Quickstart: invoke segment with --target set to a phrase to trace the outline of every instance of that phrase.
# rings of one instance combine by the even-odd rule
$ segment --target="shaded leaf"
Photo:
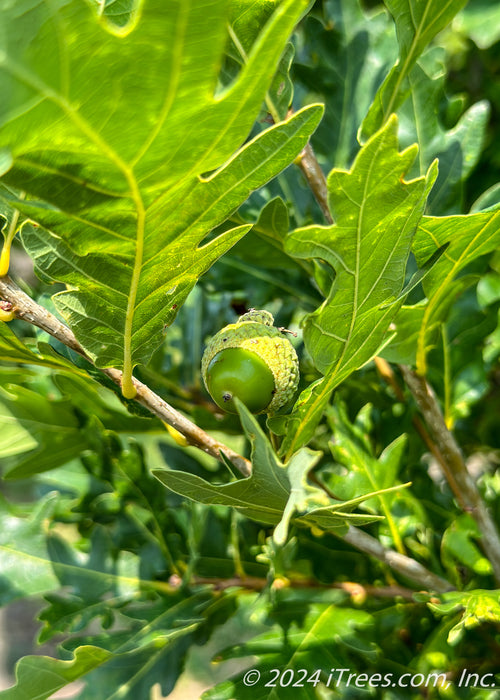
[[[131,604],[124,609],[120,622],[126,628],[106,631],[102,634],[70,639],[64,646],[70,650],[78,645],[90,643],[96,644],[113,653],[107,664],[97,668],[86,677],[86,684],[80,695],[81,700],[92,700],[98,696],[111,700],[151,697],[152,685],[159,684],[164,696],[169,696],[185,666],[187,652],[195,645],[205,643],[216,626],[234,613],[234,596],[230,594],[220,601],[214,601],[212,593],[206,589],[193,593],[187,592],[183,594],[176,593],[151,601],[143,600],[135,605]]]
[[[348,667],[354,656],[360,658],[364,664],[377,657],[378,650],[372,639],[372,618],[369,613],[335,604],[328,605],[309,602],[301,620],[295,620],[287,625],[284,630],[274,629],[248,641],[224,650],[218,654],[217,659],[222,660],[251,656],[257,659],[250,667],[260,673],[260,682],[252,686],[244,681],[245,676],[243,672],[207,691],[202,696],[203,700],[229,700],[236,697],[240,700],[307,700],[316,696],[318,684],[328,684],[335,688],[338,678],[334,670]],[[300,603],[292,593],[277,602],[272,614],[279,620],[281,615],[294,610]],[[283,683],[276,679],[271,669],[279,669],[283,676]],[[299,669],[305,669],[309,671],[305,677]]]
[[[385,4],[394,18],[399,46],[399,56],[398,60],[387,76],[379,90],[363,122],[360,133],[365,140],[382,126],[392,113],[396,111],[408,94],[406,81],[413,66],[426,47],[436,35],[440,31],[444,28],[465,4],[468,0],[445,0],[439,4],[433,0],[385,0]]]
[[[353,423],[350,422],[342,405],[328,408],[328,421],[332,429],[332,439],[330,443],[332,454],[338,464],[344,467],[341,473],[332,473],[324,477],[329,488],[340,499],[350,499],[375,491],[379,495],[364,501],[363,510],[385,516],[381,526],[389,535],[397,547],[402,550],[402,537],[413,535],[416,530],[424,527],[426,519],[425,512],[418,500],[407,490],[408,484],[403,484],[398,476],[402,468],[407,446],[407,435],[401,435],[388,445],[378,457],[374,455],[366,432],[362,427],[360,417],[371,406],[365,406]]]
[[[132,603],[118,610],[117,628],[83,637],[73,636],[64,645],[64,652],[79,657],[83,650],[90,649],[95,653],[96,663],[77,664],[48,657],[26,657],[19,662],[17,672],[18,684],[4,693],[6,698],[15,697],[44,698],[76,679],[85,676],[86,685],[79,693],[79,698],[117,698],[148,697],[154,684],[159,682],[165,694],[170,693],[183,669],[188,648],[199,640],[205,640],[218,623],[217,614],[222,610],[229,616],[233,611],[233,601],[229,595],[219,606],[214,606],[210,592],[202,591],[183,597],[176,592],[170,596]],[[52,606],[52,612],[62,614],[69,613],[69,620],[78,616],[70,600],[64,609],[59,599],[57,612]],[[37,677],[44,680],[47,673],[46,690],[39,695],[32,694]],[[84,607],[80,611],[84,621],[88,613],[92,614],[92,607]],[[107,601],[110,606],[116,605],[117,600],[112,598]],[[38,691],[44,688],[38,685]]]
[[[457,296],[470,286],[478,281],[478,276],[471,274],[459,276],[466,267],[480,256],[496,250],[500,242],[500,212],[495,210],[466,216],[434,217],[423,217],[414,239],[413,249],[418,265],[430,256],[435,250],[446,243],[450,243],[445,253],[426,278],[423,285],[428,300],[424,312],[419,332],[416,353],[416,361],[417,369],[420,374],[425,374],[427,367],[427,354],[432,344],[433,335],[447,316],[450,308]],[[417,312],[421,315],[421,306]]]
[[[119,27],[125,27],[129,22],[133,20],[133,14],[134,8],[138,5],[137,0],[93,0],[99,8],[99,12],[100,16],[105,17],[107,21]]]
[[[388,305],[398,302],[403,299],[421,283],[440,258],[443,255],[449,244],[447,243],[437,250],[435,252],[411,277],[394,301],[389,303]]]
[[[58,589],[59,583],[53,570],[47,549],[46,534],[48,520],[54,512],[58,497],[54,492],[42,499],[27,517],[22,517],[13,510],[2,497],[0,501],[0,514],[2,525],[0,529],[0,601],[2,605],[17,598],[40,594]]]
[[[311,280],[307,263],[296,260],[284,251],[284,242],[289,229],[289,219],[287,207],[280,197],[275,197],[266,203],[259,213],[257,220],[250,231],[227,252],[212,268],[203,279],[213,281],[214,285],[227,291],[243,289],[253,307],[265,306],[271,293],[288,298],[293,297],[308,308],[314,308],[319,301],[319,296]],[[259,301],[259,289],[257,285],[261,285],[265,296],[263,300]],[[237,217],[240,223],[245,223],[245,219]]]
[[[317,462],[320,454],[307,449],[299,450],[285,466],[276,456],[272,447],[253,416],[239,403],[240,415],[245,432],[252,445],[252,473],[249,477],[221,485],[212,484],[198,476],[174,470],[154,470],[153,474],[169,489],[187,498],[205,504],[230,506],[245,516],[263,523],[277,526],[273,535],[278,544],[285,544],[290,524],[295,521],[307,526],[316,526],[329,531],[344,531],[350,521],[362,524],[376,520],[378,516],[350,513],[355,505],[375,494],[366,495],[343,502],[330,501],[324,491],[307,483],[307,475]]]
[[[380,355],[390,362],[405,364],[415,364],[417,343],[426,310],[426,302],[422,301],[421,303],[410,306],[403,305],[399,311],[396,318],[395,325],[397,331],[389,343],[381,350]],[[432,333],[429,332],[427,339],[429,349],[433,347],[436,342],[439,335],[439,328],[434,328]]]
[[[85,376],[87,375],[70,362],[58,354],[49,346],[43,343],[38,345],[39,353],[34,352],[30,347],[18,338],[6,323],[0,323],[0,362],[3,363],[27,365],[37,365],[69,372]]]
[[[7,427],[8,443],[0,445],[0,455],[4,449],[7,455],[3,461],[3,478],[23,478],[61,465],[80,455],[88,446],[87,438],[69,400],[51,400],[32,390],[17,385],[7,384],[0,392],[0,425]],[[27,433],[30,438],[26,441],[22,440]]]
[[[487,575],[492,573],[492,567],[490,562],[482,553],[476,543],[482,538],[476,522],[469,514],[464,513],[453,521],[451,525],[444,532],[441,544],[442,558],[451,575],[457,575],[456,563],[457,561],[466,566],[478,574],[483,575]]]
[[[471,213],[475,213],[486,210],[493,207],[498,208],[500,205],[500,182],[488,188],[484,193],[483,192],[473,204],[471,208]]]
[[[418,143],[419,151],[417,166],[414,170],[416,175],[424,173],[435,158],[439,159],[439,173],[434,187],[429,196],[427,214],[445,215],[463,213],[463,183],[476,166],[484,146],[485,133],[491,108],[486,100],[477,102],[464,112],[452,127],[447,129],[442,123],[440,115],[450,103],[445,93],[445,56],[442,48],[434,48],[424,54],[411,71],[408,78],[411,94],[398,111],[405,144]]]
[[[393,22],[382,7],[375,7],[368,13],[358,0],[327,0],[323,5],[322,22],[313,14],[308,15],[301,28],[303,38],[299,45],[293,71],[298,97],[305,93],[305,100],[320,99],[326,103],[325,115],[311,139],[322,165],[346,168],[350,166],[359,148],[357,131],[385,74],[389,71],[398,54]]]

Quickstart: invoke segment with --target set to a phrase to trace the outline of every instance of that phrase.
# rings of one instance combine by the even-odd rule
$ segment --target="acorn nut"
[[[227,325],[209,341],[202,359],[202,374],[205,385],[214,402],[226,412],[237,413],[233,398],[237,397],[253,413],[274,413],[291,399],[297,388],[299,379],[298,359],[294,348],[287,337],[277,328],[273,326],[274,318],[267,310],[251,310],[240,317],[236,323]]]

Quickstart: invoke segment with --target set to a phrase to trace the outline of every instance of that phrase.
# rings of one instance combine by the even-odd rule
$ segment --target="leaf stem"
[[[339,589],[345,591],[354,597],[370,595],[376,597],[386,598],[401,597],[409,600],[413,600],[414,591],[400,586],[379,586],[348,581],[342,582],[334,582],[330,584],[319,582],[313,579],[293,579],[286,579],[291,588],[300,588]],[[261,591],[270,585],[269,579],[251,576],[238,576],[228,579],[195,576],[191,580],[191,585],[212,585],[215,590],[219,591],[235,587],[240,587],[252,591]]]
[[[183,434],[191,445],[203,451],[218,460],[223,461],[222,454],[245,476],[249,476],[251,472],[251,462],[227,446],[212,437],[172,407],[146,385],[134,378],[133,383],[136,393],[134,397],[136,401],[148,409],[151,413]],[[0,278],[0,297],[11,303],[16,317],[26,321],[42,329],[79,354],[92,364],[92,360],[85,352],[70,329],[46,309],[39,305],[20,289],[8,276]],[[98,368],[105,374],[118,386],[122,386],[123,374],[120,370],[113,368]]]
[[[444,474],[448,477],[448,472],[452,474],[453,479],[461,494],[461,500],[466,510],[470,511],[477,522],[482,535],[481,542],[483,548],[491,563],[497,585],[500,585],[500,537],[495,522],[483,501],[475,483],[468,471],[461,451],[453,435],[448,428],[446,424],[435,394],[425,378],[405,365],[400,368],[406,383],[414,397],[432,436],[444,458],[449,470]]]
[[[16,209],[14,212],[5,237],[4,242],[0,256],[0,277],[6,276],[8,274],[10,263],[10,256],[12,243],[17,231],[20,212]],[[24,192],[20,197],[24,199]]]
[[[450,354],[448,334],[446,326],[444,322],[441,327],[443,350],[444,382],[444,420],[448,429],[452,430],[453,424],[450,408],[451,404],[451,375]]]
[[[243,579],[246,576],[241,555],[239,543],[239,527],[238,522],[240,515],[235,509],[232,509],[231,514],[230,537],[233,559],[235,571],[237,576]]]

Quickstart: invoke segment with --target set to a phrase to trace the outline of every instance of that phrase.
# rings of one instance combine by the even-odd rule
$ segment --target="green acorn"
[[[234,401],[236,397],[253,413],[274,413],[291,399],[297,388],[299,379],[298,359],[294,348],[287,337],[277,328],[273,326],[274,318],[267,310],[251,310],[240,317],[236,323],[227,325],[209,341],[202,359],[202,376],[207,389],[216,404],[226,412],[237,413]]]

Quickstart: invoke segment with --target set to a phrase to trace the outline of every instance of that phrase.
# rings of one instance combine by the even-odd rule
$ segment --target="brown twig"
[[[356,599],[363,599],[369,596],[385,598],[401,597],[407,600],[412,600],[415,592],[410,589],[400,586],[378,586],[347,581],[343,582],[322,583],[312,579],[279,579],[271,583],[275,587],[331,589],[343,590]],[[234,587],[239,587],[254,591],[260,591],[266,588],[270,583],[269,579],[249,576],[241,577],[237,576],[227,579],[194,576],[189,583],[196,585],[212,585],[215,590],[224,590]],[[274,585],[281,582],[281,585]]]
[[[500,539],[496,525],[483,501],[475,483],[469,473],[460,449],[453,435],[447,427],[435,394],[425,378],[406,366],[400,366],[404,379],[424,417],[431,435],[438,447],[461,494],[461,501],[476,520],[482,534],[481,543],[483,548],[491,563],[497,585],[500,585]]]
[[[436,444],[431,437],[424,424],[418,415],[412,416],[412,423],[426,446],[439,464],[452,491],[463,510],[467,507],[463,494],[458,485],[443,455]],[[393,389],[397,399],[402,403],[406,403],[406,398],[397,380],[391,367],[387,361],[380,357],[375,357],[374,362],[379,373],[382,377]]]
[[[426,568],[416,561],[407,556],[386,548],[375,538],[355,527],[351,526],[346,534],[342,536],[342,539],[363,552],[370,555],[386,564],[395,571],[407,578],[416,582],[420,585],[427,589],[438,592],[445,592],[453,589],[453,587],[449,582],[426,569]]]
[[[222,454],[245,476],[249,476],[251,472],[251,463],[246,459],[227,446],[212,437],[172,407],[146,385],[136,379],[132,379],[137,392],[135,399],[162,421],[173,427],[183,435],[191,445],[220,460]],[[42,329],[93,364],[91,360],[70,329],[47,310],[38,304],[20,289],[9,277],[0,277],[0,297],[12,304],[12,310],[17,318],[24,320]],[[102,368],[101,371],[120,387],[122,382],[122,371],[112,368]]]
[[[319,205],[327,223],[333,224],[333,218],[330,211],[328,203],[328,193],[326,179],[324,174],[311,146],[309,142],[295,161],[301,170],[305,178]]]

